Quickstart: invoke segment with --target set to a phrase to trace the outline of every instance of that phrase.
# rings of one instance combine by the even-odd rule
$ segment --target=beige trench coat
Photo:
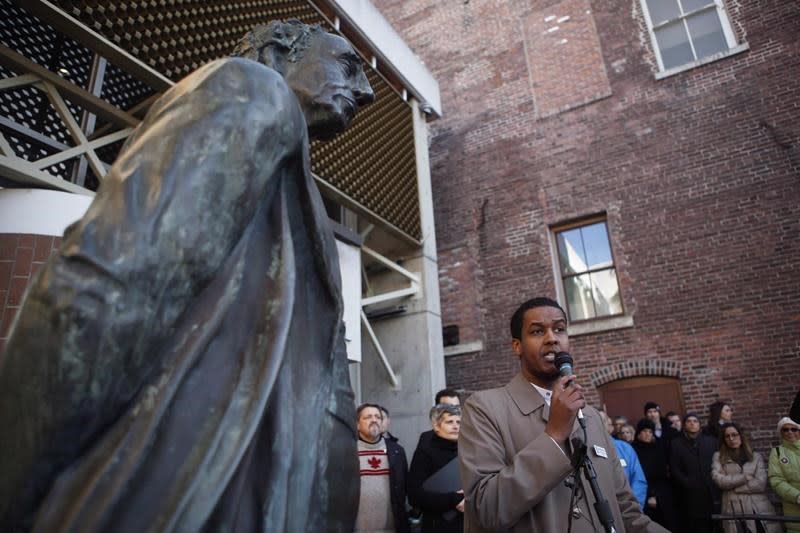
[[[465,533],[496,531],[559,533],[567,531],[571,490],[565,483],[572,470],[569,456],[543,431],[550,412],[540,394],[519,374],[505,387],[474,393],[465,404],[459,440],[459,457],[462,482],[465,494]],[[589,452],[602,492],[610,504],[617,532],[662,532],[666,531],[643,514],[631,491],[614,446],[596,410],[588,406],[584,411],[587,424]],[[587,481],[581,476],[582,488],[577,505],[579,512],[573,512],[572,532],[577,533],[603,531],[593,507],[595,501]],[[576,421],[572,437],[583,435]]]
[[[720,463],[719,452],[715,452],[712,461],[712,478],[722,491],[722,514],[761,514],[776,515],[775,510],[766,495],[767,473],[763,458],[760,454],[754,453],[754,459],[742,466],[733,462]],[[781,528],[779,522],[764,522],[768,533],[781,533]],[[726,533],[737,533],[735,522],[731,521],[725,521],[723,526]],[[751,531],[756,532],[755,522],[751,521],[747,523]]]

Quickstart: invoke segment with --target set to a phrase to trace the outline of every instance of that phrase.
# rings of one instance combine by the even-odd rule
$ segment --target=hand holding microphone
[[[575,377],[572,373],[572,358],[567,352],[561,352],[556,356],[555,363],[561,376],[553,386],[550,408],[550,416],[545,429],[546,433],[559,442],[565,442],[569,437],[573,428],[574,421],[578,416],[583,427],[582,413],[579,411],[586,406],[582,387],[575,381]]]

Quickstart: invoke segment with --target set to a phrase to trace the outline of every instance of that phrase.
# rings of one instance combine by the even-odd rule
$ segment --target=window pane
[[[581,228],[588,269],[602,268],[613,264],[607,231],[605,223],[601,222]]]
[[[567,301],[569,317],[571,321],[589,319],[595,316],[594,308],[592,300],[592,293],[590,275],[586,274],[564,279],[564,285]]]
[[[681,4],[683,7],[683,13],[689,13],[698,9],[714,4],[714,0],[681,0]]]
[[[680,14],[680,10],[678,5],[677,0],[647,0],[647,6],[650,16],[652,25],[657,25],[660,23],[677,18]]]
[[[709,56],[728,49],[727,43],[722,28],[718,13],[716,9],[709,10],[687,18],[687,22],[698,59]]]
[[[667,69],[694,61],[694,58],[683,23],[679,22],[659,29],[655,31],[656,38],[661,55],[664,69]]]
[[[594,303],[597,316],[601,316],[621,314],[623,312],[615,269],[614,268],[590,274],[593,289]]]
[[[582,272],[586,270],[586,258],[584,252],[584,248],[579,227],[578,228],[562,232],[557,234],[557,241],[560,263],[562,274],[568,274]]]

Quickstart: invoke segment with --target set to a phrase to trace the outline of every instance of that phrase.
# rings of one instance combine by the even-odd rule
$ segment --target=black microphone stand
[[[616,533],[613,515],[609,504],[603,495],[601,490],[597,482],[597,474],[589,457],[587,444],[576,437],[572,442],[575,454],[576,462],[576,471],[582,468],[585,476],[588,481],[595,500],[594,508],[597,515],[606,532],[607,533]]]

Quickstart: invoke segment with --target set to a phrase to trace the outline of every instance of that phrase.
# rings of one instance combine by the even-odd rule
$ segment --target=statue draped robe
[[[61,248],[32,281],[0,365],[0,530],[57,532],[254,531],[352,531],[359,489],[354,427],[355,413],[347,369],[337,253],[329,223],[309,169],[307,126],[296,98],[279,73],[254,61],[230,58],[212,62],[181,81],[156,102],[111,169],[85,216],[66,231]]]

